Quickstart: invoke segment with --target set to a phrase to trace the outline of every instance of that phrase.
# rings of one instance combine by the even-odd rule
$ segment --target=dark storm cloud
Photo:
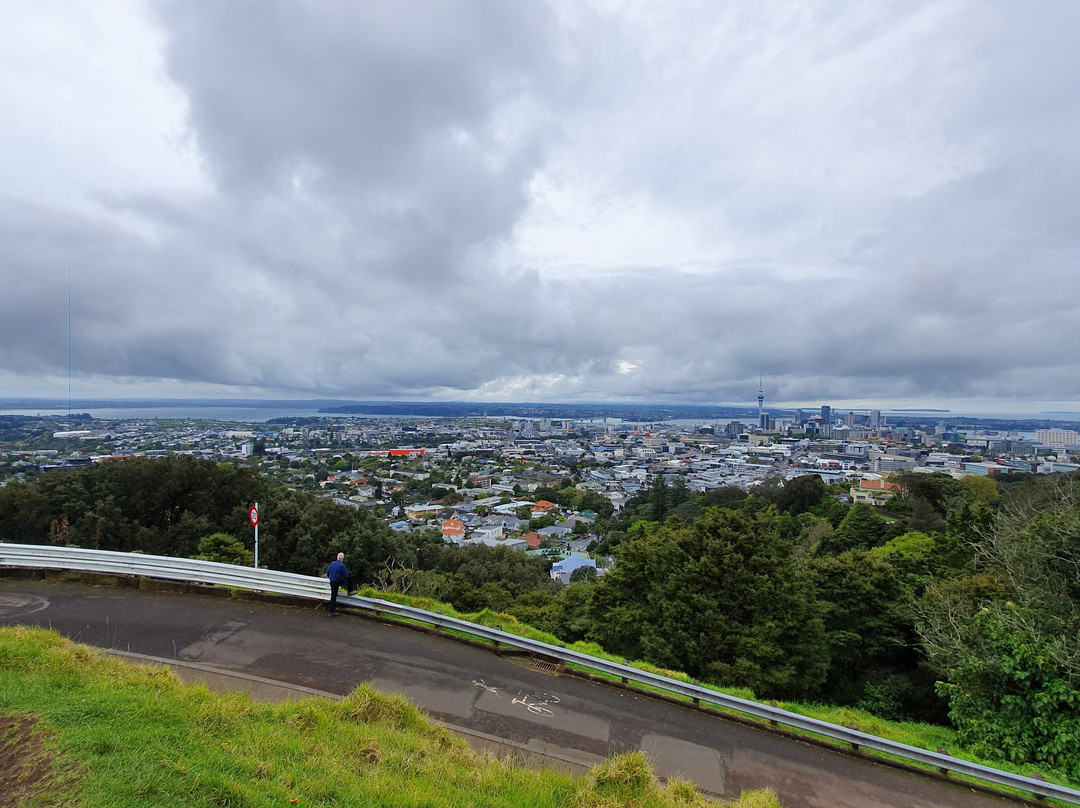
[[[528,4],[362,3],[201,2],[164,4],[161,15],[170,33],[166,54],[169,76],[188,93],[192,130],[222,191],[242,203],[259,204],[268,194],[324,205],[360,238],[373,241],[392,271],[435,278],[453,268],[446,265],[476,241],[506,234],[527,202],[526,184],[542,158],[538,136],[546,126],[542,119],[523,120],[538,83],[558,80],[557,64],[550,58],[553,21],[543,6]]]

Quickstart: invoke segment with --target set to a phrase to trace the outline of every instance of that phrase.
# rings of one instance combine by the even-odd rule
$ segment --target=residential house
[[[526,542],[529,549],[538,549],[544,540],[544,536],[537,532],[529,532],[520,537],[520,538]]]
[[[449,519],[442,522],[440,529],[444,541],[460,544],[463,543],[466,537],[466,528],[460,519]]]
[[[490,525],[480,526],[473,530],[471,535],[472,539],[481,541],[489,539],[494,540],[500,540],[506,537],[501,523],[495,525]]]
[[[498,539],[490,537],[480,537],[482,538],[473,537],[466,541],[465,544],[482,544],[494,547],[507,547],[512,549],[527,550],[528,546],[526,542],[520,538]]]
[[[443,507],[441,504],[414,504],[406,506],[405,511],[407,518],[411,520],[423,520],[436,517],[442,511]]]
[[[583,567],[591,567],[600,574],[595,560],[584,555],[580,554],[572,554],[564,559],[553,564],[550,574],[552,580],[557,580],[565,584],[569,584],[573,572]]]
[[[532,518],[537,518],[547,514],[557,507],[556,504],[546,500],[540,500],[533,504],[531,515]]]
[[[897,483],[882,479],[860,479],[857,486],[853,486],[850,490],[851,502],[878,506],[884,504],[889,500],[902,493],[902,487]]]
[[[537,532],[546,539],[564,540],[572,535],[572,527],[568,527],[565,523],[561,523],[539,529]]]

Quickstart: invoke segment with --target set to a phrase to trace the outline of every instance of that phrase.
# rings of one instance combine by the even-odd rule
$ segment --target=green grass
[[[158,806],[415,806],[546,808],[615,808],[619,806],[705,806],[710,804],[686,781],[659,783],[641,753],[610,758],[580,778],[549,771],[536,771],[475,754],[462,740],[432,722],[405,699],[360,686],[340,702],[316,697],[273,705],[256,702],[244,693],[214,694],[201,685],[182,685],[168,669],[133,665],[64,639],[52,631],[0,627],[0,728],[0,759],[9,763],[0,785],[20,786],[12,806],[92,806],[96,808]],[[748,792],[732,805],[741,808],[779,808],[774,796],[767,792]],[[50,775],[41,779],[35,774],[44,762]]]

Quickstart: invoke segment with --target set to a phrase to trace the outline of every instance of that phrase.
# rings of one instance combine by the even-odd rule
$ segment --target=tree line
[[[244,561],[252,543],[246,508],[260,503],[260,563],[272,569],[319,575],[333,554],[343,550],[356,576],[367,584],[451,603],[463,613],[493,608],[568,641],[587,640],[628,659],[640,659],[717,684],[750,688],[758,697],[810,700],[863,707],[883,717],[952,723],[968,746],[986,757],[1052,766],[1074,778],[1080,775],[1080,603],[1080,480],[1070,476],[956,479],[943,474],[909,474],[898,478],[903,490],[884,508],[850,503],[815,475],[766,482],[750,491],[719,489],[700,494],[658,475],[617,513],[599,509],[597,550],[616,559],[608,574],[562,585],[549,580],[549,563],[506,548],[444,545],[438,532],[396,533],[364,509],[344,507],[278,485],[246,469],[182,456],[98,464],[0,488],[0,540]],[[542,498],[598,503],[564,488],[552,488]]]

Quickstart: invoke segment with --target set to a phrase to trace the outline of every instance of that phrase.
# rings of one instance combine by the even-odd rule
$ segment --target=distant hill
[[[629,421],[645,422],[678,419],[698,419],[702,420],[744,418],[756,418],[756,408],[725,405],[712,406],[692,405],[595,403],[513,403],[491,402],[426,402],[385,401],[381,402],[358,402],[320,408],[320,414],[360,414],[439,417],[504,417],[578,419],[618,418]]]

